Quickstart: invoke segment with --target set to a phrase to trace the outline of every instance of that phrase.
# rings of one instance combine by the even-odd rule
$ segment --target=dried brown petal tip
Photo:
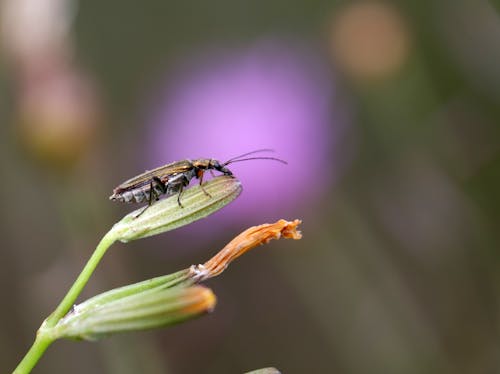
[[[297,230],[298,225],[302,223],[302,221],[298,219],[293,220],[295,221],[287,221],[283,220],[277,221],[284,226],[281,228],[281,233],[284,238],[298,240],[302,238],[302,234],[301,232]]]
[[[271,239],[289,238],[297,240],[302,238],[302,234],[296,229],[302,220],[287,221],[282,219],[274,223],[256,226],[249,228],[237,236],[229,243],[217,254],[204,264],[196,267],[192,269],[194,275],[200,280],[205,279],[219,275],[232,261],[249,250],[259,245],[268,243]]]

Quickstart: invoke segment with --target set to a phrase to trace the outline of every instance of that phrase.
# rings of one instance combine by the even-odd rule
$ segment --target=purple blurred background
[[[233,49],[218,48],[177,62],[177,67],[170,70],[165,84],[158,95],[153,97],[152,113],[147,121],[147,147],[152,156],[145,159],[145,165],[160,165],[176,159],[215,158],[222,162],[246,152],[264,148],[274,149],[276,154],[264,153],[252,156],[274,156],[288,161],[288,167],[276,162],[254,160],[228,166],[243,183],[244,193],[224,215],[217,215],[220,221],[245,224],[278,219],[284,215],[299,215],[312,201],[320,199],[330,190],[333,177],[340,172],[339,161],[334,158],[334,146],[339,140],[345,127],[341,108],[332,106],[334,83],[329,69],[312,48],[290,46],[291,42],[269,40]]]

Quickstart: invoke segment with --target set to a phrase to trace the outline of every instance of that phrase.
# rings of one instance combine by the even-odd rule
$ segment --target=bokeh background
[[[500,233],[500,18],[497,4],[485,0],[385,1],[144,1],[3,0],[0,4],[0,231],[1,243],[0,372],[10,372],[31,345],[36,329],[65,293],[102,235],[132,207],[107,201],[113,187],[143,170],[184,158],[212,157],[222,160],[259,148],[273,148],[289,165],[261,160],[231,165],[245,187],[241,198],[215,215],[177,231],[125,245],[117,244],[107,253],[80,300],[117,286],[172,272],[204,261],[246,227],[283,218],[303,218],[303,240],[274,242],[239,259],[222,276],[207,283],[219,297],[213,314],[167,329],[116,336],[96,343],[61,341],[52,345],[34,371],[38,373],[237,373],[272,365],[287,373],[498,373],[500,369]]]

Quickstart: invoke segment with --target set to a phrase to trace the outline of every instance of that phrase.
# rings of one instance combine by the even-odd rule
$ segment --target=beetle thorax
[[[203,170],[212,169],[214,168],[213,161],[215,161],[216,160],[208,159],[197,159],[192,162],[193,167],[196,169],[201,169]]]

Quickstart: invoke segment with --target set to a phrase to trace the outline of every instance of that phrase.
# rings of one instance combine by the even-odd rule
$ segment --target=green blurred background
[[[342,118],[342,136],[332,143],[332,159],[307,164],[319,177],[305,182],[326,187],[316,196],[296,195],[297,207],[287,219],[302,218],[304,238],[299,242],[280,241],[248,254],[208,284],[219,298],[213,314],[167,329],[116,336],[96,343],[58,341],[47,351],[34,373],[237,373],[272,365],[287,373],[498,373],[500,369],[500,270],[499,266],[500,168],[500,17],[493,3],[481,0],[393,1],[184,1],[125,1],[3,0],[1,4],[0,97],[0,230],[1,244],[0,372],[12,370],[28,348],[41,321],[53,310],[84,264],[99,239],[129,208],[106,201],[113,187],[148,164],[148,142],[144,140],[146,111],[161,81],[185,57],[214,46],[242,50],[260,40],[285,40],[315,49],[327,70],[324,78],[335,90],[332,118]],[[111,248],[80,299],[115,287],[181,269],[204,261],[249,224],[263,224],[258,215],[222,230],[207,217],[198,242],[169,234]],[[290,179],[291,191],[301,173],[292,169],[280,177]],[[328,169],[335,169],[333,181],[324,182],[320,176]]]

